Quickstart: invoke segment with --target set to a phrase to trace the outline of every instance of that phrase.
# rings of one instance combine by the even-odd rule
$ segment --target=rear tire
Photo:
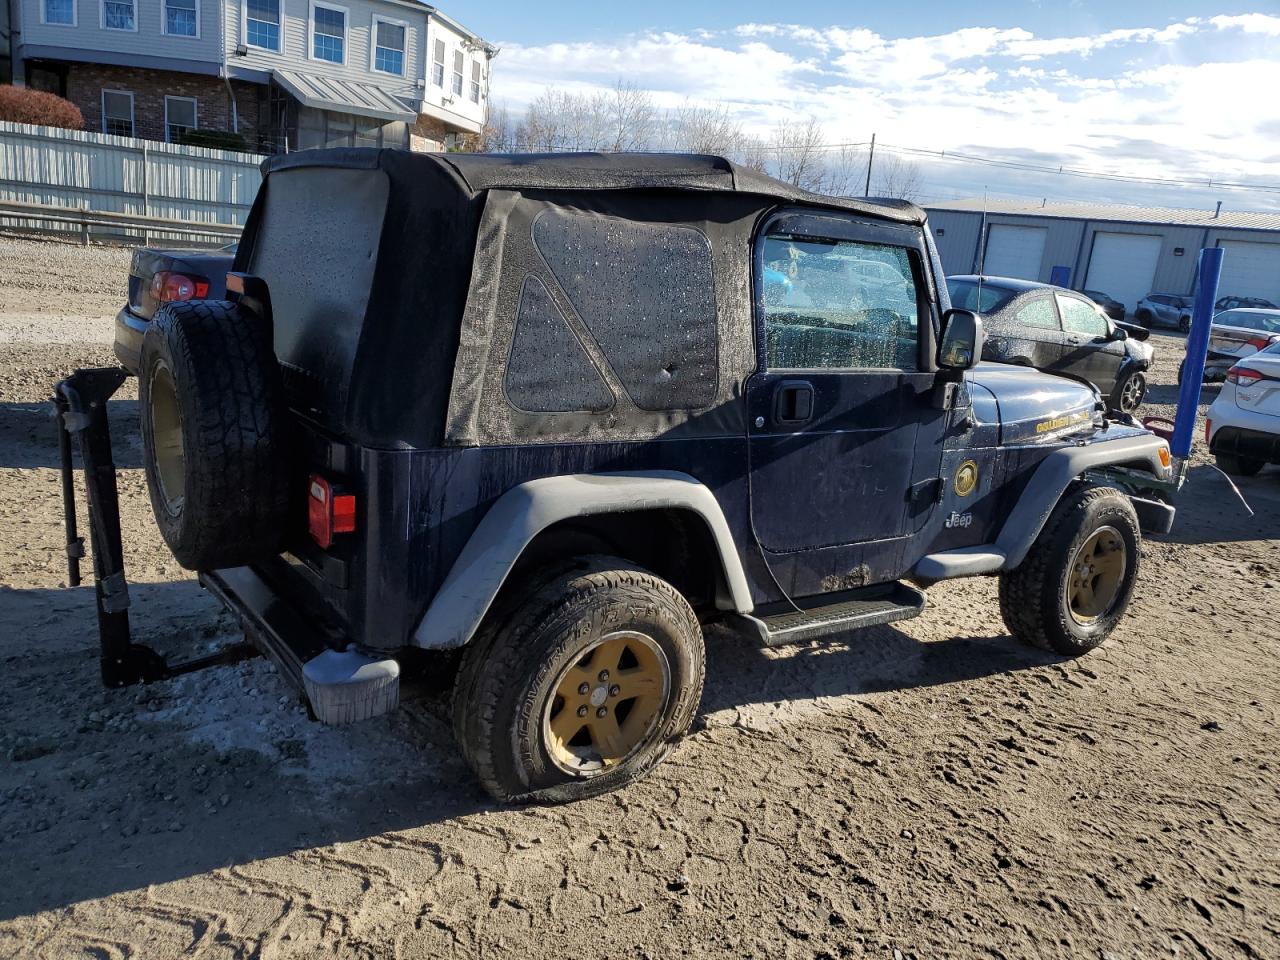
[[[1028,644],[1066,656],[1078,656],[1099,646],[1114,630],[1126,611],[1139,570],[1141,533],[1136,513],[1128,497],[1114,488],[1095,486],[1071,491],[1059,503],[1019,568],[1000,575],[999,594],[1002,617],[1011,634]]]
[[[1264,461],[1232,454],[1219,453],[1215,455],[1217,466],[1226,473],[1233,476],[1248,477],[1256,475],[1265,465]]]
[[[692,608],[670,583],[619,558],[593,557],[505,604],[464,652],[453,699],[454,728],[463,753],[487,791],[500,801],[568,802],[609,792],[637,780],[663,759],[689,727],[700,701],[706,669],[702,632]]]
[[[159,531],[181,566],[201,570],[250,564],[278,554],[282,547],[288,503],[285,467],[282,389],[269,329],[260,320],[225,301],[194,301],[168,304],[158,312],[144,337],[139,368],[141,421],[145,475]]]

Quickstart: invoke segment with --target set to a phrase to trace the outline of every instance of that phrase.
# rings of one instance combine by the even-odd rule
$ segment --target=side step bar
[[[918,616],[925,609],[926,599],[923,592],[903,582],[847,594],[835,602],[796,611],[790,610],[766,616],[737,615],[736,619],[766,646],[777,646],[825,638],[855,630],[889,623]]]

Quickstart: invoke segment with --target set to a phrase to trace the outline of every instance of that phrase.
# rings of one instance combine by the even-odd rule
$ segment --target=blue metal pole
[[[1221,247],[1202,248],[1199,255],[1197,289],[1190,332],[1187,339],[1185,360],[1171,447],[1172,455],[1183,460],[1189,456],[1193,437],[1220,276],[1224,251]]]

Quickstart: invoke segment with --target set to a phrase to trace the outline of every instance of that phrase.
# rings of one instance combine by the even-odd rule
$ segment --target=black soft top
[[[659,189],[722,192],[757,195],[794,203],[835,208],[900,223],[923,224],[926,213],[913,203],[899,200],[834,197],[813,193],[714,155],[639,153],[471,154],[431,154],[369,148],[340,148],[304,151],[268,158],[262,165],[264,174],[293,167],[310,166],[381,168],[412,180],[425,165],[442,170],[471,196],[491,189],[599,191]]]

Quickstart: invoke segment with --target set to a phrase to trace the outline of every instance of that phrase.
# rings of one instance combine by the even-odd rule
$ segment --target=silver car
[[[1172,326],[1184,333],[1189,332],[1191,319],[1193,302],[1189,296],[1162,294],[1153,293],[1139,301],[1135,308],[1135,320],[1144,327],[1161,326]]]
[[[1239,360],[1280,342],[1280,309],[1229,309],[1215,315],[1210,336],[1204,379],[1211,382],[1223,381],[1229,368]],[[1184,368],[1180,365],[1178,379],[1180,384]]]

